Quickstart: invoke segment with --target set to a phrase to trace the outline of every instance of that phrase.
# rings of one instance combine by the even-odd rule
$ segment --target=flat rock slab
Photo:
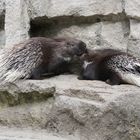
[[[23,130],[19,129],[17,129],[13,128],[15,129],[11,128],[13,129],[9,128],[0,128],[0,140],[69,140],[68,138],[63,138],[59,136],[55,136],[51,134],[49,134],[43,131],[39,131],[35,130],[37,131],[22,129]],[[74,140],[73,137],[71,140]]]
[[[40,129],[44,130],[50,133],[62,135],[66,135],[69,137],[73,137],[77,139],[84,140],[90,140],[88,139],[97,140],[135,140],[140,139],[140,88],[136,86],[132,85],[121,85],[111,86],[103,82],[99,81],[94,81],[78,80],[76,75],[63,75],[41,80],[33,80],[19,81],[19,82],[3,86],[1,84],[0,91],[0,125],[3,126],[23,128]]]

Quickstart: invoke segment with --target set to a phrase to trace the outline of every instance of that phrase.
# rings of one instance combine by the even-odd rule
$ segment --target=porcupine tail
[[[33,70],[39,66],[42,60],[41,59],[42,55],[41,48],[38,42],[37,46],[34,42],[30,41],[26,41],[28,42],[21,43],[11,48],[6,48],[1,50],[0,53],[0,82],[13,82],[20,79],[27,79],[31,77]]]

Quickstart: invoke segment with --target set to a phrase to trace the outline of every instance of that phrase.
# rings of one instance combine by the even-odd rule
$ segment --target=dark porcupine
[[[69,65],[75,56],[78,57],[87,51],[86,48],[86,44],[83,42],[79,40],[72,38],[53,38],[53,39],[42,37],[34,37],[10,48],[1,50],[0,55],[0,81],[11,82],[12,82],[19,79],[28,79],[30,78],[35,79],[39,79],[43,74],[47,73],[51,73],[55,75],[69,71],[68,68]]]
[[[120,50],[108,49],[104,49],[100,50],[90,50],[89,53],[82,58],[84,60],[83,71],[82,76],[81,74],[81,79],[92,80],[100,80],[105,81],[110,84],[112,85],[124,83],[134,84],[135,85],[140,86],[140,59],[133,56],[125,52],[119,51]]]

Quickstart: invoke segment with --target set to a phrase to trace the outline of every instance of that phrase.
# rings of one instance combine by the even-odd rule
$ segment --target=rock
[[[2,93],[6,97],[6,93],[10,94],[9,98],[17,98],[13,93],[19,94],[19,97],[22,92],[27,92],[23,94],[28,94],[28,96],[22,96],[24,102],[17,105],[17,99],[13,100],[14,104],[7,106],[1,106],[0,117],[0,125],[5,126],[25,128],[33,128],[38,130],[43,129],[48,133],[54,133],[61,135],[65,135],[69,137],[74,137],[81,140],[86,140],[90,139],[97,140],[113,139],[118,140],[135,139],[140,138],[139,132],[140,126],[139,121],[140,123],[140,102],[139,104],[140,96],[140,88],[132,85],[121,85],[111,86],[103,82],[99,81],[94,81],[78,80],[76,76],[72,75],[63,75],[43,80],[30,80],[22,81],[15,83],[14,88],[9,88],[12,89]],[[34,94],[40,94],[37,96],[29,96],[34,88]],[[48,93],[51,93],[51,96],[47,96]],[[35,101],[34,97],[39,97]],[[46,98],[42,99],[45,95],[46,94]],[[6,89],[4,86],[4,92]],[[28,99],[27,97],[31,97]]]
[[[39,0],[33,1],[35,0],[26,1],[26,2],[22,0],[18,1],[12,1],[6,0],[6,7],[2,9],[6,9],[5,18],[5,33],[1,35],[5,37],[2,41],[1,46],[6,45],[8,47],[18,43],[24,40],[29,38],[29,36],[62,36],[75,37],[82,40],[86,42],[89,48],[107,48],[105,47],[120,49],[125,50],[123,51],[130,50],[129,45],[134,46],[136,41],[130,41],[133,39],[128,40],[129,32],[134,32],[133,25],[130,23],[129,25],[129,16],[134,18],[139,16],[135,16],[138,10],[139,2],[136,0],[132,2],[130,1],[125,1],[119,0],[115,1],[111,0],[107,1],[99,0],[100,1],[95,0],[81,1],[77,0],[73,0],[68,3],[68,1],[54,0],[50,1],[48,0],[44,0],[40,2]]]
[[[38,17],[46,16],[48,11],[48,9],[50,5],[50,4],[49,0],[43,0],[39,1],[41,0],[37,0],[33,1],[35,0],[30,0],[30,2],[29,0],[27,4],[28,6],[28,11],[30,18],[33,18],[31,19]]]
[[[129,33],[129,26],[126,21],[122,22],[114,22],[116,23],[109,22],[105,21],[107,22],[101,22],[93,24],[83,25],[71,25],[67,27],[60,27],[63,25],[54,25],[52,29],[50,31],[46,30],[44,30],[41,32],[40,30],[35,33],[36,34],[40,37],[42,33],[44,36],[48,36],[53,37],[51,36],[60,37],[74,37],[79,39],[85,42],[86,43],[88,48],[113,48],[120,49],[126,51],[127,49],[127,45]]]
[[[130,33],[128,43],[128,52],[138,57],[140,57],[139,55],[140,51],[140,32],[139,34],[140,30],[140,22],[137,20],[132,20],[134,19],[130,20]]]
[[[6,43],[6,47],[10,47],[15,44],[16,44],[24,40],[29,38],[29,34],[28,34],[30,26],[29,21],[30,23],[29,17],[27,11],[27,6],[24,0],[16,0],[12,1],[10,0],[6,0],[6,5],[5,22],[5,29]]]
[[[5,45],[5,32],[2,28],[0,31],[0,47],[4,47]]]
[[[139,35],[140,26],[139,28],[140,22],[140,14],[139,10],[140,6],[140,1],[138,0],[132,0],[134,1],[129,0],[125,0],[124,2],[125,8],[125,12],[128,18],[130,18],[130,34],[129,39],[127,44],[128,52],[138,57],[139,57],[140,49],[140,33]]]
[[[5,14],[5,0],[0,0],[0,48],[5,46],[5,33],[4,26],[5,22],[4,24]]]
[[[126,21],[122,21],[124,22],[117,22],[113,23],[109,22],[103,22],[102,25],[101,29],[102,27],[101,36],[100,34],[101,41],[100,48],[104,47],[105,48],[109,48],[107,47],[114,48],[124,50],[124,51],[127,50],[128,35],[129,33],[129,27]]]
[[[58,26],[54,27],[52,30],[51,34],[53,34],[53,36],[62,37],[64,36],[69,37],[74,37],[82,40],[86,43],[88,48],[113,48],[120,49],[126,51],[127,49],[128,34],[129,30],[127,24],[124,22],[118,22],[114,23],[106,22],[102,22],[98,23],[89,25],[84,25],[78,26],[74,25],[66,28],[63,28],[57,31],[56,28],[58,28]]]
[[[130,22],[130,38],[139,39],[140,39],[140,22],[137,20],[135,20],[131,19]]]
[[[49,37],[56,36],[67,36],[79,38],[87,43],[88,47],[97,48],[103,48],[105,47],[121,49],[125,51],[127,50],[131,53],[136,54],[137,50],[133,49],[135,45],[140,40],[135,40],[135,38],[131,38],[132,34],[139,32],[134,30],[139,23],[139,0],[130,1],[132,0],[115,0],[117,1],[111,0],[107,1],[101,0],[83,0],[85,1],[75,0],[66,1],[58,0],[51,0],[53,1],[45,0],[40,1],[38,0],[34,1],[34,0],[27,1],[21,0],[12,1],[8,0],[0,0],[0,13],[4,13],[6,10],[5,17],[5,26],[2,27],[0,46],[5,46],[9,47],[22,41],[29,38],[29,36],[51,36]],[[130,18],[137,19],[137,23],[131,23],[134,21]],[[130,38],[128,38],[130,32]],[[139,46],[139,44],[135,46]]]
[[[140,19],[140,10],[139,12],[140,6],[140,1],[138,0],[132,0],[134,1],[128,0],[124,0],[125,8],[125,12],[128,17],[133,18]]]
[[[121,0],[114,1],[112,0],[107,1],[101,0],[86,0],[82,1],[78,0],[71,0],[67,1],[59,0],[53,0],[52,2],[51,0],[50,6],[48,10],[48,17],[65,16],[71,15],[76,16],[87,16],[100,15],[117,14],[122,12],[122,5]]]
[[[43,128],[47,133],[59,134],[68,136],[70,139],[74,138],[82,140],[133,140],[140,139],[140,102],[140,88],[132,85],[111,86],[99,81],[79,81],[76,76],[70,75],[62,75],[43,80],[30,80],[22,81],[4,86],[0,84],[0,126],[1,126],[36,129],[40,132]],[[115,48],[127,51],[139,57],[140,47],[140,15],[139,11],[140,7],[140,2],[137,0],[69,0],[66,1],[62,0],[31,0],[27,1],[23,0],[0,0],[0,47],[4,46],[9,47],[31,37],[38,36],[43,36],[52,37],[56,36],[63,37],[73,37],[83,40],[89,48]],[[0,129],[0,139],[16,139],[21,138],[24,134],[24,139],[33,139],[25,135],[29,132],[19,135],[15,132],[11,135],[9,128],[6,128],[10,134],[2,135],[3,131]],[[36,134],[35,139],[40,139]],[[48,139],[46,135],[44,139]]]
[[[61,0],[51,0],[53,1],[46,0],[42,0],[41,2],[38,0],[37,1],[31,0],[30,3],[29,8],[30,6],[31,16],[33,18],[42,16],[46,16],[50,18],[52,17],[65,16],[85,16],[102,15],[117,14],[122,12],[122,5],[121,0],[113,1],[115,0],[110,0],[106,1],[102,0],[82,0],[84,1],[76,0],[69,0],[65,1]]]
[[[4,13],[5,9],[5,0],[0,0],[0,16],[2,16],[6,13]]]
[[[57,135],[54,136],[53,134],[49,134],[44,131],[39,130],[41,131],[35,130],[34,131],[32,130],[25,129],[7,128],[9,129],[2,127],[0,129],[0,139],[3,140],[76,140],[75,138],[69,137],[71,138],[66,138],[61,136],[61,137]]]
[[[1,85],[0,88],[0,107],[6,106],[10,106],[21,105],[27,103],[32,103],[37,101],[38,102],[46,100],[50,97],[52,97],[54,92],[55,92],[55,87],[49,83],[45,84],[44,81],[42,84],[42,81],[26,81],[28,82],[20,81],[22,82],[18,83],[19,84],[13,83],[5,85]]]

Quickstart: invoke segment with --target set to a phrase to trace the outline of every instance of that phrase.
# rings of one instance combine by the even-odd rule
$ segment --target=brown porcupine
[[[84,60],[83,71],[81,77],[81,79],[92,80],[100,80],[105,81],[110,84],[113,85],[124,83],[134,84],[135,85],[140,86],[140,59],[133,56],[125,52],[119,51],[120,50],[108,49],[103,49],[101,50],[90,50],[88,54],[82,58]]]
[[[47,73],[51,73],[55,75],[69,71],[69,65],[75,56],[78,57],[87,51],[86,46],[86,44],[80,40],[79,40],[72,38],[56,38],[50,39],[52,38],[39,37],[35,37],[16,45],[11,48],[1,50],[0,55],[0,81],[11,82],[12,82],[19,79],[28,79],[30,78],[35,79],[39,79],[43,74]]]

